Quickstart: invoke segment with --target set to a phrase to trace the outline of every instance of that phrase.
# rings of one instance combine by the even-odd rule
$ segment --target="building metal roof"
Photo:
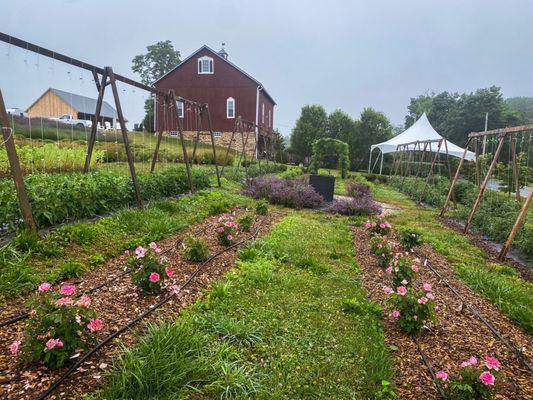
[[[193,53],[187,57],[175,67],[171,70],[159,78],[153,83],[154,85],[162,79],[172,73],[182,65],[201,51],[205,49],[209,51],[215,55],[221,60],[227,63],[249,78],[259,86],[261,87],[261,91],[272,101],[274,105],[277,105],[275,101],[266,90],[266,88],[257,80],[249,74],[233,63],[226,58],[218,52],[215,51],[207,45],[203,45],[203,46]]]
[[[57,89],[51,88],[48,89],[58,96],[78,112],[90,115],[94,115],[96,110],[96,106],[97,100],[92,98],[87,97]],[[102,107],[100,115],[101,117],[112,118],[117,119],[118,115],[115,109],[108,103],[105,101],[102,103]]]

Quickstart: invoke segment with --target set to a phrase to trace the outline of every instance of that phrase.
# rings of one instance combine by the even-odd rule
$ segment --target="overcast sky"
[[[0,0],[0,31],[100,66],[111,65],[117,73],[133,77],[130,60],[154,42],[169,39],[184,58],[205,43],[217,50],[224,41],[231,60],[264,84],[277,103],[274,120],[275,126],[288,136],[303,104],[321,103],[329,111],[339,108],[356,117],[368,106],[384,112],[395,125],[403,122],[410,98],[429,91],[469,91],[492,85],[501,86],[505,96],[533,96],[533,0],[371,0],[321,1],[277,0],[262,1],[100,0]],[[66,66],[0,43],[0,86],[8,107],[27,108],[48,86],[97,97],[89,72]],[[133,123],[142,119],[144,93],[121,86],[126,117]]]

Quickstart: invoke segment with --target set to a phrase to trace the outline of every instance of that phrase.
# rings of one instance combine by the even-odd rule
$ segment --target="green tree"
[[[287,161],[286,147],[285,138],[276,128],[273,132],[273,143],[274,161],[282,163]]]
[[[140,75],[141,80],[144,84],[149,85],[172,69],[180,63],[180,52],[175,50],[170,40],[158,42],[152,45],[147,46],[147,52],[134,57],[132,61],[132,70]],[[146,130],[152,132],[153,128],[154,114],[153,116],[154,109],[153,98],[150,98],[145,101],[145,116],[143,120],[143,125]]]
[[[356,133],[353,143],[349,143],[350,147],[350,154],[349,156],[352,170],[358,170],[367,167],[369,156],[369,150],[371,145],[385,141],[393,137],[393,128],[389,120],[386,115],[371,108],[366,108],[361,112],[360,120],[356,121],[356,125],[355,129]]]
[[[325,109],[320,105],[307,105],[302,108],[300,117],[297,121],[290,138],[290,152],[296,157],[297,161],[303,161],[306,157],[310,157],[312,153],[312,145],[315,140],[326,136],[327,124],[327,115]]]
[[[336,139],[349,143],[351,138],[355,135],[355,123],[353,119],[346,113],[341,110],[337,109],[330,113],[328,117],[328,125],[327,136]]]

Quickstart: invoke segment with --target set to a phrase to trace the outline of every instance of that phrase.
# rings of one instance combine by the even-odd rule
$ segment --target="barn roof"
[[[53,88],[48,89],[58,96],[78,112],[81,113],[93,115],[95,114],[97,100],[95,99],[80,95]],[[116,110],[108,103],[105,100],[102,105],[100,116],[108,118],[117,118],[118,116]]]
[[[230,61],[222,56],[207,45],[204,45],[183,60],[174,68],[156,80],[153,84],[158,82],[165,77],[172,73],[179,68],[186,62],[203,50],[207,50],[209,51],[221,60],[227,63],[240,72],[246,76],[262,88],[262,92],[275,104],[276,104],[275,100],[269,94],[263,84],[249,74],[245,71]]]

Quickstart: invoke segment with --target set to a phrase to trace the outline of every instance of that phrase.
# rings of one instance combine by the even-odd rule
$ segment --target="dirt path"
[[[434,369],[438,370],[453,366],[473,356],[481,359],[485,355],[494,356],[502,362],[502,369],[506,378],[499,390],[498,399],[526,399],[533,391],[530,371],[520,363],[516,356],[476,317],[466,309],[452,291],[429,269],[421,267],[418,282],[426,282],[432,284],[438,310],[438,323],[419,334],[419,342]],[[437,392],[428,372],[421,359],[414,341],[405,333],[387,315],[383,322],[388,344],[398,347],[395,353],[397,390],[399,399],[437,399]],[[526,355],[530,357],[531,338],[499,312],[495,306],[474,292],[455,276],[451,267],[442,255],[432,250],[430,246],[426,244],[416,250],[415,256],[427,257],[434,267],[473,305],[510,340],[516,345],[526,349]],[[376,259],[370,250],[370,236],[360,228],[353,228],[357,260],[363,272],[363,283],[371,299],[385,306],[387,296],[383,291],[383,286],[389,286],[389,280],[383,269],[377,265]],[[396,243],[396,250],[401,250]]]
[[[31,399],[44,390],[56,379],[64,373],[67,368],[56,371],[50,371],[41,365],[28,366],[18,362],[16,358],[8,353],[7,346],[14,340],[22,338],[24,323],[20,322],[0,330],[0,399]],[[168,294],[166,292],[156,295],[144,295],[131,281],[130,275],[126,275],[91,295],[92,301],[91,307],[97,310],[105,325],[104,330],[98,336],[99,341],[116,330]],[[130,346],[135,343],[135,335],[142,331],[142,322],[134,332],[124,333],[116,340],[107,345],[88,360],[49,399],[80,399],[82,393],[92,392],[102,385],[102,376],[115,357],[120,353],[120,344]],[[146,319],[145,322],[174,318],[182,308],[195,302],[210,282],[221,276],[234,266],[238,249],[231,249],[207,264],[203,270],[186,289]],[[178,285],[184,282],[197,267],[198,263],[184,261],[181,256],[181,248],[176,248],[177,241],[189,234],[205,229],[200,236],[204,239],[212,255],[222,249],[213,233],[215,223],[218,217],[212,217],[193,226],[176,236],[170,237],[157,243],[163,250],[175,272],[172,283]],[[123,256],[110,261],[104,266],[84,276],[77,290],[82,291],[98,284],[121,271],[124,260]],[[264,236],[282,216],[281,212],[271,212],[262,222],[258,236]],[[257,217],[251,230],[255,232],[262,217]],[[234,210],[237,217],[245,212],[244,208]],[[252,233],[242,233],[238,239],[244,239]]]

